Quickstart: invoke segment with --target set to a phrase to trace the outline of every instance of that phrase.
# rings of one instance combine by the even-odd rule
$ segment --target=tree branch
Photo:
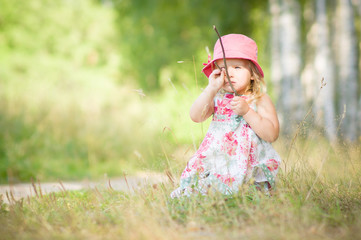
[[[239,96],[239,95],[234,88],[229,76],[228,69],[226,62],[225,52],[224,49],[220,34],[219,33],[215,25],[213,25],[213,28],[216,32],[218,36],[220,43],[223,55],[224,67],[225,67],[226,75],[229,85],[230,84],[232,91],[233,89],[234,95]],[[216,66],[219,70],[221,70],[217,63],[215,62],[214,62]]]

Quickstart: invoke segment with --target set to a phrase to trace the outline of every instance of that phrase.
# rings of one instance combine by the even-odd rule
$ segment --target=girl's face
[[[239,95],[240,94],[245,94],[245,92],[249,86],[253,78],[251,74],[249,63],[249,61],[244,59],[226,59],[230,80],[233,86]],[[228,92],[233,92],[225,74],[223,89]],[[219,67],[224,71],[225,71],[223,59],[221,59],[216,61]]]

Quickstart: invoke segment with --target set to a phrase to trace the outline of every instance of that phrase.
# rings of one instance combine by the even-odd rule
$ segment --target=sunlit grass
[[[278,177],[277,188],[271,199],[246,187],[240,193],[230,198],[219,195],[170,200],[169,194],[176,186],[179,176],[189,158],[197,148],[208,127],[209,122],[202,124],[192,123],[188,115],[189,108],[200,89],[179,85],[168,86],[165,91],[154,94],[127,86],[121,86],[102,74],[102,69],[72,71],[60,64],[47,66],[55,73],[51,78],[30,78],[19,85],[20,78],[2,83],[0,104],[2,111],[0,122],[3,127],[1,157],[1,182],[29,181],[36,178],[42,181],[90,178],[94,179],[105,176],[120,176],[124,172],[147,170],[168,171],[175,181],[146,187],[131,194],[108,190],[70,191],[17,201],[10,200],[11,204],[0,203],[0,235],[5,239],[79,239],[83,238],[96,239],[104,238],[115,239],[240,239],[356,239],[360,232],[361,221],[360,146],[342,143],[330,144],[320,133],[306,125],[294,142],[289,138],[281,138],[273,144],[283,160]]]
[[[202,127],[191,122],[188,115],[188,110],[193,99],[195,90],[190,90],[184,87],[170,88],[160,93],[150,93],[134,88],[131,84],[125,85],[117,84],[104,68],[86,68],[72,69],[64,61],[58,60],[51,63],[40,62],[45,70],[41,73],[35,73],[29,62],[21,62],[27,74],[12,72],[12,81],[2,81],[0,93],[2,114],[0,120],[3,131],[2,138],[3,142],[0,153],[3,160],[0,165],[0,182],[6,183],[11,182],[28,181],[32,178],[43,181],[91,178],[98,178],[106,174],[110,176],[118,176],[126,172],[130,173],[140,170],[154,170],[161,171],[170,168],[170,162],[177,158],[187,158],[197,146],[205,131],[207,124]],[[10,78],[5,70],[2,76],[6,79]]]
[[[216,195],[177,199],[170,199],[169,193],[177,187],[178,179],[190,156],[195,152],[207,130],[209,123],[195,124],[189,118],[188,113],[191,105],[208,79],[193,79],[195,62],[189,60],[177,65],[176,70],[162,69],[160,79],[162,91],[152,93],[139,88],[118,70],[121,59],[115,50],[114,32],[111,28],[112,15],[105,9],[88,8],[76,27],[70,19],[80,19],[77,13],[66,8],[52,8],[46,15],[51,22],[48,35],[42,35],[35,41],[21,28],[10,28],[16,49],[0,48],[1,55],[0,64],[0,183],[29,182],[32,178],[44,181],[79,179],[89,178],[93,180],[105,177],[121,176],[144,170],[167,172],[174,182],[169,181],[140,189],[131,194],[107,189],[80,191],[67,191],[14,201],[8,193],[10,205],[0,199],[0,239],[344,239],[359,239],[361,234],[361,185],[360,146],[343,143],[330,144],[323,135],[306,122],[297,138],[282,137],[273,144],[283,160],[278,177],[277,188],[271,197],[267,197],[245,185],[239,194],[229,197]],[[56,38],[55,44],[47,38],[57,34],[66,38]],[[40,25],[24,21],[28,27],[36,28]],[[61,33],[59,27],[70,23]],[[172,76],[179,78],[177,83],[172,82]]]
[[[1,183],[28,182],[33,178],[47,181],[60,179],[64,180],[101,177],[105,174],[109,176],[120,176],[123,172],[132,173],[139,170],[151,170],[162,171],[185,165],[184,161],[198,146],[210,122],[195,125],[189,118],[188,111],[199,90],[194,87],[183,84],[174,85],[168,80],[169,86],[164,86],[164,91],[152,93],[136,88],[132,83],[118,84],[113,74],[118,74],[117,70],[108,66],[91,68],[87,66],[76,67],[71,65],[66,59],[45,57],[40,54],[32,57],[38,63],[34,69],[32,62],[15,55],[0,74],[1,80],[0,94],[2,114],[0,118],[0,125],[3,130],[1,150],[0,179]]]
[[[1,202],[0,213],[0,235],[5,239],[80,239],[84,238],[95,239],[213,239],[356,239],[360,232],[361,220],[360,147],[341,143],[331,145],[320,133],[306,125],[293,143],[291,138],[281,138],[273,144],[283,160],[278,177],[277,188],[270,199],[246,186],[240,193],[230,198],[219,195],[205,196],[171,200],[169,194],[176,186],[180,174],[189,158],[194,152],[208,128],[208,122],[202,125],[191,122],[188,115],[189,108],[200,90],[180,85],[171,86],[157,95],[128,86],[120,86],[103,76],[100,69],[91,72],[81,71],[74,75],[57,64],[53,69],[58,69],[58,74],[53,75],[52,81],[41,79],[20,85],[15,81],[3,83],[1,104],[4,114],[0,117],[4,132],[1,136],[4,143],[0,153],[5,161],[1,162],[1,179],[5,182],[28,181],[33,177],[44,181],[103,177],[105,173],[109,176],[119,176],[125,171],[152,170],[169,171],[175,181],[146,187],[131,194],[108,190],[70,191],[17,201],[10,201],[10,205]]]
[[[319,169],[311,164],[315,160],[310,154],[302,157],[308,167],[297,166],[290,160],[290,167],[295,167],[294,171],[285,172],[283,164],[279,177],[276,190],[270,198],[245,185],[240,193],[230,197],[217,194],[206,196],[194,196],[190,198],[172,199],[168,196],[175,187],[170,181],[138,189],[132,194],[115,191],[111,189],[80,191],[72,192],[68,191],[11,202],[10,206],[1,202],[0,213],[0,233],[3,239],[47,239],[51,238],[64,239],[77,239],[81,238],[98,239],[207,239],[237,239],[241,238],[252,239],[359,239],[361,223],[361,201],[360,168],[355,168],[354,173],[350,172],[346,178],[335,178],[327,172],[340,168],[344,163],[332,151],[328,156],[335,161],[323,166],[324,173],[307,198]],[[323,147],[304,146],[302,141],[297,141],[298,151],[304,152],[321,151]],[[361,151],[356,147],[341,148],[351,156],[350,161],[357,162],[358,156],[351,153]],[[287,154],[282,151],[281,155]]]

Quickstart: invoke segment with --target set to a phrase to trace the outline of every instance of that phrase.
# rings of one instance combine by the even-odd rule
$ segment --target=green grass
[[[246,188],[231,198],[218,195],[205,197],[199,196],[176,200],[169,199],[169,194],[176,186],[170,182],[146,187],[132,194],[109,190],[70,191],[14,201],[10,204],[0,203],[0,239],[210,239],[359,239],[361,223],[361,185],[360,146],[347,144],[331,144],[306,124],[293,144],[289,138],[281,138],[273,144],[283,161],[278,178],[278,187],[271,199]],[[131,85],[120,86],[104,73],[104,68],[80,68],[75,71],[61,60],[46,65],[45,79],[32,77],[24,81],[23,76],[37,76],[28,64],[20,61],[27,74],[11,72],[12,81],[2,81],[0,126],[2,130],[0,149],[0,181],[4,183],[24,181],[37,178],[41,181],[77,179],[88,178],[95,179],[105,176],[120,176],[125,171],[130,173],[142,170],[170,171],[173,177],[177,180],[187,161],[199,144],[207,129],[209,123],[195,124],[189,120],[188,110],[200,89],[179,85],[167,87],[165,91],[154,94],[146,92],[143,97]]]
[[[360,148],[356,146],[328,148],[327,142],[318,141],[318,146],[297,139],[290,153],[286,142],[281,139],[275,145],[283,156],[291,156],[283,162],[276,189],[271,197],[266,196],[246,184],[239,193],[231,197],[227,197],[217,194],[206,196],[194,196],[190,198],[172,199],[168,196],[176,186],[170,181],[149,186],[136,190],[133,194],[115,191],[111,189],[80,191],[68,191],[14,201],[10,204],[0,203],[0,236],[4,239],[129,239],[298,239],[360,239],[361,215],[361,186],[360,181],[361,171],[359,165]],[[326,157],[322,169],[318,162],[322,160],[316,153]],[[181,168],[174,167],[174,177],[178,178]],[[344,158],[346,154],[349,158],[346,162]],[[284,164],[289,164],[288,169]]]
[[[204,132],[200,126],[191,122],[188,116],[189,107],[199,91],[195,86],[174,86],[169,80],[164,83],[164,91],[150,93],[146,91],[142,93],[133,82],[123,80],[127,77],[120,75],[118,67],[121,60],[116,51],[103,52],[107,61],[95,63],[86,61],[94,49],[91,44],[104,46],[103,42],[98,43],[99,39],[86,41],[87,51],[78,51],[82,42],[74,44],[71,55],[41,51],[30,54],[20,49],[3,49],[4,58],[0,58],[0,64],[4,67],[0,68],[0,131],[0,183],[30,182],[31,178],[43,181],[64,180],[71,180],[87,178],[100,178],[106,174],[111,177],[142,170],[153,170],[162,171],[169,168],[169,161],[184,157],[183,149],[193,150],[201,139]],[[189,67],[189,72],[193,72],[193,65],[182,64],[183,68]],[[127,84],[119,84],[119,78]],[[99,32],[100,36],[110,33]],[[98,27],[104,23],[94,23]],[[93,30],[93,25],[84,27],[89,28]],[[78,29],[72,29],[75,35]]]
[[[184,157],[184,151],[179,149],[188,149],[189,154],[198,145],[204,131],[200,125],[192,123],[188,116],[188,109],[195,96],[194,91],[189,93],[184,88],[179,90],[169,89],[162,93],[154,94],[145,92],[146,96],[141,96],[131,85],[119,86],[113,80],[105,75],[102,68],[92,70],[86,69],[78,69],[74,72],[60,61],[48,66],[43,78],[25,80],[20,84],[22,75],[14,75],[12,81],[3,83],[3,87],[0,91],[1,102],[0,127],[2,131],[0,149],[0,183],[28,181],[32,178],[47,181],[60,179],[65,180],[88,178],[99,178],[106,174],[110,176],[119,176],[124,172],[133,173],[138,170],[155,170],[162,171],[169,168],[169,162]]]
[[[189,108],[208,79],[194,79],[194,61],[186,61],[175,68],[163,69],[160,78],[162,90],[152,93],[138,89],[137,85],[119,71],[119,66],[126,61],[118,53],[116,33],[113,26],[115,14],[108,8],[101,8],[86,0],[78,3],[58,1],[58,5],[48,0],[46,4],[3,1],[8,10],[1,27],[0,50],[0,183],[28,182],[33,178],[41,182],[59,180],[99,179],[108,176],[122,176],[124,172],[131,174],[137,171],[150,170],[163,172],[167,170],[177,180],[187,161],[199,145],[210,123],[196,124],[190,121],[188,114]],[[170,192],[177,187],[170,182],[146,187],[132,194],[107,190],[69,191],[30,198],[6,204],[0,199],[0,239],[279,239],[361,239],[361,184],[360,147],[342,143],[332,145],[306,122],[293,144],[289,138],[281,138],[273,144],[283,161],[278,178],[277,189],[270,199],[246,186],[241,192],[231,198],[218,195],[193,197],[173,200],[169,198]],[[178,84],[174,85],[170,80],[177,76]],[[24,16],[25,21],[15,21],[18,16]],[[39,23],[42,27],[41,35],[38,30]],[[13,10],[20,15],[12,15]],[[43,12],[39,18],[37,12]]]
[[[75,60],[39,53],[34,55],[30,60],[28,55],[8,55],[6,66],[0,70],[0,129],[2,133],[0,137],[0,183],[30,182],[31,178],[43,181],[68,180],[87,178],[100,178],[106,174],[111,177],[142,170],[151,170],[162,171],[170,167],[169,162],[178,160],[191,152],[200,143],[208,123],[200,125],[192,123],[188,115],[189,108],[199,91],[193,86],[174,86],[168,81],[164,91],[155,93],[141,92],[131,83],[120,85],[115,80],[118,73],[116,66],[109,65],[99,66],[77,65]]]

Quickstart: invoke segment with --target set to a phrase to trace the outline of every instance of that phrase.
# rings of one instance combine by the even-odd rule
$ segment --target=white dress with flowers
[[[214,100],[215,105],[213,118],[208,131],[204,139],[196,153],[191,157],[182,173],[180,180],[180,186],[171,193],[171,197],[190,196],[191,193],[207,194],[211,190],[215,190],[227,195],[238,192],[241,185],[254,177],[255,183],[263,183],[266,188],[273,188],[275,183],[275,179],[281,160],[279,156],[270,143],[260,139],[242,117],[234,113],[230,108],[229,104],[233,97],[232,94],[227,93],[225,94],[217,94]],[[255,102],[249,105],[253,110],[257,111]]]

